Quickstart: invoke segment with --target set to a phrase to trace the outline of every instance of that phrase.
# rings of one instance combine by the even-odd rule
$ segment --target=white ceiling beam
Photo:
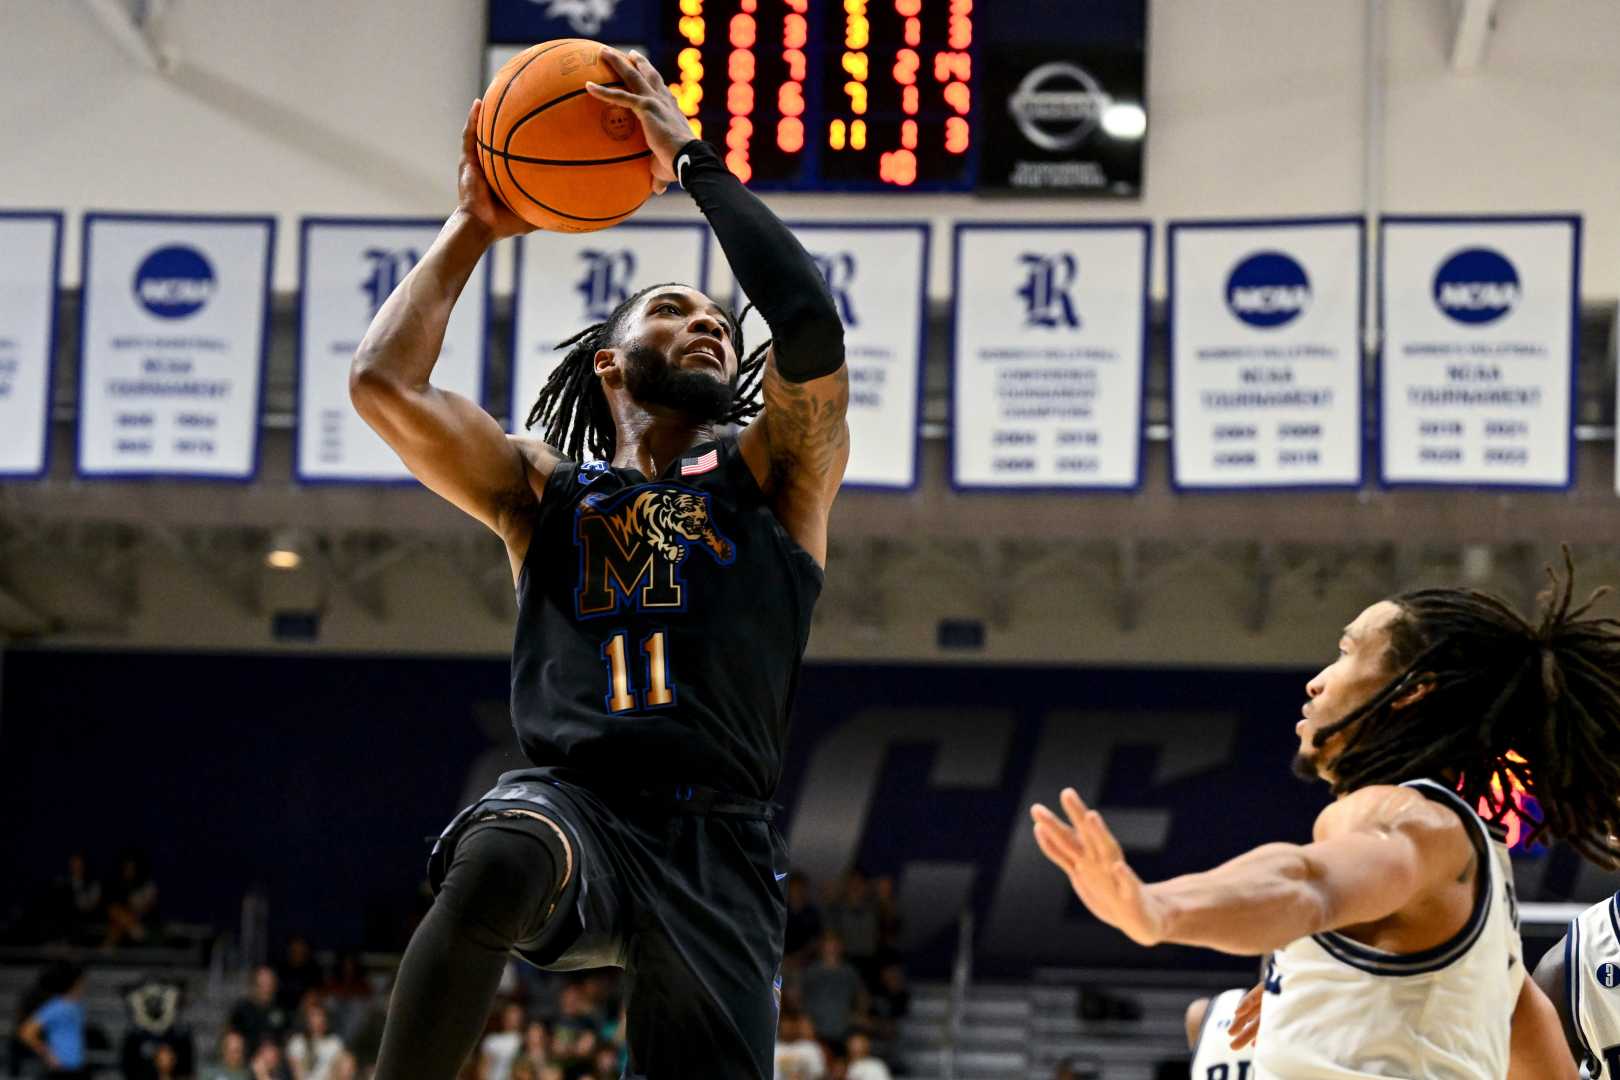
[[[153,73],[163,73],[173,66],[161,53],[147,29],[147,25],[163,6],[142,6],[140,20],[125,0],[86,0],[89,11],[122,49],[144,69]]]
[[[1450,63],[1452,71],[1465,74],[1476,72],[1482,66],[1486,47],[1494,22],[1497,0],[1455,0],[1455,20],[1453,30]]]

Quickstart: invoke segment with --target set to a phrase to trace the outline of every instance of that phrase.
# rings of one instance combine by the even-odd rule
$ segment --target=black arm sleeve
[[[836,372],[844,363],[843,328],[833,300],[817,267],[797,239],[756,196],[726,169],[715,148],[700,140],[691,140],[676,157],[676,169],[681,185],[691,194],[713,230],[741,288],[757,308],[772,332],[777,371],[790,382],[803,382]]]

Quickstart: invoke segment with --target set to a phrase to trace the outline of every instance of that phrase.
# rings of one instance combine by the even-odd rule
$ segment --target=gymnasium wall
[[[167,917],[233,924],[243,891],[256,886],[269,898],[273,935],[304,931],[326,944],[397,947],[417,905],[428,838],[505,769],[519,766],[505,717],[506,666],[501,662],[445,659],[338,659],[186,653],[96,653],[16,649],[6,652],[0,733],[0,819],[29,825],[0,831],[0,861],[25,889],[49,879],[76,845],[104,868],[131,842],[149,850]],[[780,799],[795,864],[824,884],[853,864],[896,877],[907,942],[921,971],[946,969],[961,909],[977,913],[979,970],[1012,972],[1038,965],[1248,965],[1232,958],[1180,949],[1139,950],[1086,915],[1030,839],[1025,807],[1071,783],[1104,811],[1139,871],[1151,881],[1203,868],[1267,840],[1304,838],[1327,793],[1288,774],[1304,672],[811,665],[804,674]],[[1525,900],[1600,899],[1618,882],[1560,849],[1516,861],[1519,896]]]
[[[274,211],[288,223],[302,213],[442,214],[449,206],[456,139],[469,101],[481,87],[481,4],[449,1],[169,0],[152,33],[177,62],[166,76],[140,69],[80,2],[7,0],[0,57],[14,91],[0,102],[0,159],[7,167],[0,203],[10,206],[207,211]],[[1363,208],[1365,7],[1349,0],[1158,0],[1152,7],[1146,196],[1133,203],[982,201],[964,197],[779,197],[772,202],[789,216],[1081,217],[1168,217],[1353,212]],[[1620,130],[1608,105],[1620,92],[1620,7],[1607,0],[1501,0],[1480,71],[1464,75],[1449,70],[1453,0],[1400,0],[1383,4],[1387,53],[1382,207],[1390,212],[1578,210],[1586,215],[1585,292],[1590,300],[1620,296],[1620,203],[1608,181],[1620,171]],[[295,288],[294,230],[282,228],[277,285]],[[934,291],[946,294],[945,245],[937,245]],[[647,212],[660,216],[692,213],[679,196]],[[66,280],[78,279],[78,248],[68,246]]]

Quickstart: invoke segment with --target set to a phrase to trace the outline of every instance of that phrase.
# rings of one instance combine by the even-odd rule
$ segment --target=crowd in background
[[[325,964],[307,939],[294,935],[276,963],[254,966],[226,1015],[222,1032],[199,1039],[173,1006],[162,1024],[144,1022],[133,1014],[118,1057],[125,1080],[364,1080],[376,1066],[391,976],[366,972],[359,953],[339,953]],[[820,898],[803,874],[790,874],[775,1076],[779,1080],[884,1080],[904,1072],[898,1066],[898,1026],[910,1003],[899,947],[900,926],[893,881],[852,870]],[[463,1072],[463,1080],[618,1080],[625,1068],[623,978],[617,970],[554,976],[514,960],[508,965],[485,1033]],[[14,920],[12,940],[71,946],[93,957],[107,956],[122,946],[160,942],[156,886],[141,856],[132,853],[105,882],[90,875],[83,856],[74,854],[50,888]],[[109,1036],[85,1021],[83,968],[63,960],[42,973],[13,1020],[12,1066],[45,1065],[66,1076],[85,1066],[87,1046],[111,1049]],[[124,990],[127,1008],[139,1010],[142,989]],[[150,988],[157,1011],[166,985],[158,979]]]

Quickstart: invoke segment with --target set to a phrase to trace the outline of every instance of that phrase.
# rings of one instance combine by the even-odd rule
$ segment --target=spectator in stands
[[[524,1031],[526,1018],[522,1005],[515,1002],[509,1002],[500,1009],[497,1030],[485,1036],[480,1045],[481,1080],[509,1080],[513,1064],[523,1047]]]
[[[809,881],[802,872],[794,871],[787,878],[787,915],[785,933],[785,958],[795,961],[805,958],[824,928],[820,911],[813,902]]]
[[[267,1039],[259,1044],[250,1063],[250,1072],[253,1080],[293,1080],[278,1045]]]
[[[314,959],[308,939],[295,933],[287,942],[284,960],[277,972],[278,991],[277,1002],[290,1015],[298,1015],[303,1007],[307,993],[323,986],[325,982],[324,974]]]
[[[158,1080],[176,1080],[179,1076],[179,1059],[175,1048],[165,1043],[158,1045],[152,1060],[152,1075]]]
[[[837,897],[826,909],[825,921],[828,928],[837,931],[843,940],[844,952],[850,964],[866,979],[871,980],[875,973],[875,962],[879,946],[880,923],[878,909],[866,874],[858,867],[850,870],[845,876]]]
[[[537,1019],[531,1019],[524,1030],[521,1051],[513,1067],[513,1080],[518,1080],[517,1070],[518,1064],[527,1064],[536,1080],[542,1067],[548,1063],[550,1059],[547,1028],[543,1022]]]
[[[899,1023],[909,1012],[910,996],[903,967],[896,961],[883,965],[879,973],[877,986],[869,996],[868,1013],[871,1032],[878,1056],[892,1059],[897,1049],[899,1037]]]
[[[346,1054],[343,1039],[332,1031],[329,1016],[325,1007],[318,1002],[310,1001],[304,1006],[302,1029],[289,1038],[286,1048],[286,1057],[296,1080],[337,1080],[340,1059]]]
[[[111,949],[126,941],[138,943],[145,942],[157,924],[158,888],[149,870],[145,855],[129,851],[120,861],[118,875],[106,890],[108,930],[102,947]]]
[[[859,974],[845,959],[843,937],[833,929],[829,929],[821,936],[817,961],[804,971],[801,981],[803,1007],[820,1037],[841,1046],[864,1009],[865,990]]]
[[[878,948],[875,974],[880,974],[883,967],[899,961],[901,956],[900,947],[902,928],[902,921],[897,895],[895,878],[884,874],[873,881],[874,903],[878,919]]]
[[[566,1080],[565,1074],[563,1068],[558,1063],[550,1063],[541,1068],[540,1074],[540,1080]]]
[[[253,969],[248,994],[237,1002],[230,1015],[229,1026],[243,1035],[248,1047],[253,1049],[253,1061],[257,1062],[259,1047],[268,1040],[279,1048],[285,1039],[290,1023],[290,1015],[277,1004],[277,978],[274,970],[266,964]]]
[[[591,1076],[592,1080],[619,1080],[622,1074],[621,1054],[618,1047],[611,1045],[603,1045],[598,1047],[595,1053]]]
[[[227,1029],[220,1041],[218,1060],[201,1071],[200,1076],[201,1080],[250,1080],[251,1076],[247,1061],[247,1042],[239,1031]]]
[[[564,986],[559,998],[559,1015],[553,1030],[553,1037],[562,1032],[566,1037],[566,1044],[570,1050],[577,1044],[579,1034],[588,1031],[594,1034],[601,1031],[605,1021],[592,999],[586,983],[577,979]]]
[[[822,1080],[826,1071],[826,1053],[816,1037],[812,1022],[803,1013],[784,1010],[779,1021],[775,1055],[774,1080]]]
[[[886,1064],[881,1060],[872,1056],[871,1040],[865,1033],[856,1032],[850,1035],[846,1043],[846,1050],[848,1066],[847,1074],[848,1080],[892,1080],[891,1074]]]
[[[68,961],[59,961],[51,967],[41,982],[47,998],[19,1027],[17,1038],[45,1063],[49,1077],[87,1077],[85,1049],[85,1013],[82,1001],[85,979],[84,969]]]
[[[372,996],[372,987],[365,975],[359,954],[352,951],[345,951],[339,955],[322,989],[322,1000],[328,1010],[333,1030],[343,1036],[346,1044],[352,1047],[360,1028]]]
[[[76,944],[95,940],[90,935],[97,925],[102,901],[102,886],[89,872],[83,852],[75,851],[68,856],[66,872],[53,881],[41,912],[41,939],[50,942],[67,942]]]

